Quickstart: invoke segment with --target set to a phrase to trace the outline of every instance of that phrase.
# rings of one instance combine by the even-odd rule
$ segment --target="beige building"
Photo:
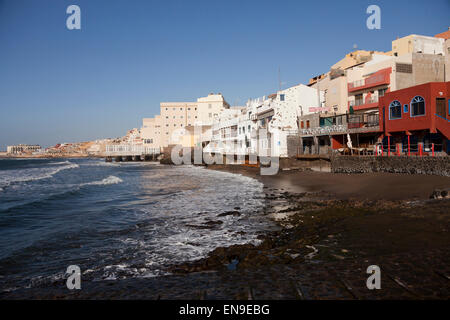
[[[195,120],[195,125],[212,125],[215,118],[217,118],[220,113],[226,109],[230,108],[230,106],[225,100],[221,93],[216,94],[210,93],[207,97],[197,98],[198,117],[196,122]]]
[[[153,118],[143,118],[143,125],[141,129],[141,134],[143,141],[144,146],[152,148],[159,148],[161,144],[161,134],[162,130],[161,121],[161,117],[162,116],[158,115]]]
[[[339,114],[347,112],[348,110],[347,70],[357,66],[362,66],[367,62],[371,61],[376,56],[389,56],[389,53],[375,51],[357,50],[347,54],[344,58],[339,61],[332,66],[329,72],[310,79],[309,86],[325,92],[325,98],[324,105],[327,110],[321,113],[325,114]]]
[[[152,118],[143,118],[142,137],[144,141],[144,145],[154,148],[161,148],[166,147],[172,144],[189,144],[190,138],[184,138],[185,135],[189,135],[190,130],[186,131],[186,127],[193,126],[211,126],[215,118],[221,112],[229,107],[229,105],[220,93],[216,94],[211,93],[206,97],[198,98],[196,102],[164,102],[160,103],[160,114]]]
[[[443,48],[445,59],[445,80],[443,81],[450,81],[450,28],[449,26],[448,30],[439,34],[435,35],[435,37],[440,38],[444,40]]]

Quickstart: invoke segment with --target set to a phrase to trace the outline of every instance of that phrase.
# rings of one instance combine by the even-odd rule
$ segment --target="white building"
[[[287,135],[298,133],[298,116],[314,113],[319,105],[319,97],[316,89],[300,84],[280,91],[267,97],[249,100],[244,108],[231,108],[220,113],[213,124],[213,135],[210,143],[203,151],[225,154],[246,155],[255,154],[259,156],[287,157]],[[324,100],[323,92],[320,93],[320,103]]]

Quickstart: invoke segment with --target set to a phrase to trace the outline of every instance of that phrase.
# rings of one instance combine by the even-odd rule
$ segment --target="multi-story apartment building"
[[[392,41],[392,52],[370,52],[370,55],[365,54],[353,57],[358,51],[348,55],[334,66],[330,72],[310,80],[310,86],[317,87],[317,81],[320,90],[325,89],[325,106],[330,106],[330,90],[333,90],[331,73],[337,72],[337,79],[347,82],[344,88],[334,85],[335,91],[341,90],[339,97],[347,97],[347,101],[340,111],[330,115],[327,111],[315,115],[309,116],[303,120],[310,123],[300,130],[302,151],[300,153],[325,153],[332,149],[342,149],[350,145],[368,151],[373,150],[373,146],[382,138],[382,133],[380,128],[379,99],[388,93],[430,82],[442,82],[445,78],[446,49],[445,44],[448,36],[445,32],[440,38],[412,35]],[[340,103],[345,103],[343,98]]]
[[[145,145],[154,148],[161,148],[166,147],[172,144],[182,144],[183,140],[187,140],[182,137],[194,130],[184,130],[190,126],[211,126],[215,117],[221,112],[229,107],[229,105],[221,94],[215,94],[211,93],[206,97],[199,98],[196,102],[164,102],[160,103],[160,114],[152,118],[143,118],[142,137]]]
[[[144,146],[152,148],[159,148],[161,144],[162,127],[161,122],[161,117],[162,116],[158,115],[153,118],[143,118],[143,125],[141,129],[141,133],[143,140]]]
[[[345,57],[332,66],[328,72],[310,79],[308,86],[324,91],[324,100],[322,108],[316,111],[326,115],[339,114],[346,113],[348,110],[348,97],[347,70],[356,66],[361,66],[378,56],[389,55],[389,53],[374,51],[357,50],[347,54]]]
[[[218,119],[213,125],[213,134],[211,143],[204,151],[224,154],[247,155],[254,154],[262,156],[287,157],[287,135],[297,134],[299,125],[298,120],[299,115],[307,115],[317,111],[319,100],[323,101],[323,92],[318,93],[316,89],[300,84],[268,96],[248,101],[245,108],[232,108],[220,114]]]
[[[444,39],[444,45],[443,49],[445,57],[445,81],[450,81],[450,26],[447,31],[435,35],[435,37],[439,38]]]
[[[377,54],[373,56],[372,60],[360,65],[357,65],[347,70],[348,94],[349,109],[357,113],[378,112],[378,101],[385,93],[429,82],[435,82],[444,81],[444,65],[445,61],[443,48],[444,40],[439,38],[415,35],[411,35],[392,41],[392,55],[381,55]]]
[[[197,108],[197,104],[192,102],[162,102],[160,105],[161,127],[161,135],[160,139],[161,147],[165,147],[171,144],[175,144],[180,143],[180,140],[184,134],[184,128],[189,125],[193,125],[197,121],[198,115]]]

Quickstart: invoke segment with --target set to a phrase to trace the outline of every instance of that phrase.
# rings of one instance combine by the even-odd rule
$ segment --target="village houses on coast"
[[[168,154],[174,146],[201,149],[203,153],[229,155],[247,160],[268,156],[282,158],[306,158],[328,156],[332,154],[369,155],[449,155],[450,149],[450,29],[434,36],[410,35],[392,41],[392,50],[387,52],[358,50],[349,53],[329,68],[328,72],[312,77],[307,84],[300,84],[255,98],[250,98],[244,106],[231,106],[221,93],[211,93],[194,101],[178,102],[160,102],[160,114],[142,119],[142,127],[129,130],[124,138],[98,140],[81,144],[63,144],[43,150],[38,146],[8,146],[8,154],[35,153],[58,154],[67,150],[75,155],[127,156],[125,160],[130,160],[132,156],[139,158],[150,154],[152,159],[161,154]]]
[[[296,155],[325,155],[331,152],[367,154],[422,154],[435,153],[448,154],[450,150],[450,29],[434,36],[411,35],[392,41],[392,50],[388,52],[358,50],[348,53],[325,73],[315,76],[305,85],[301,84],[261,97],[248,100],[245,106],[230,106],[221,93],[213,93],[191,102],[161,102],[159,115],[152,118],[144,118],[140,131],[143,145],[162,151],[172,145],[181,145],[185,147],[202,147],[204,152],[247,156],[252,154],[285,157]],[[264,137],[260,134],[264,129]]]

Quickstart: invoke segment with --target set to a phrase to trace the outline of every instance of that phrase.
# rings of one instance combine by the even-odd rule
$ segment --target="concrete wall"
[[[415,174],[422,174],[433,175],[450,176],[450,158],[446,156],[440,157],[377,157],[369,156],[365,157],[347,156],[334,156],[331,160],[331,169],[333,173],[358,173],[381,172]]]
[[[438,54],[443,54],[442,44],[444,40],[440,38],[426,36],[416,35],[410,35],[405,37],[392,41],[392,50],[393,54],[397,53],[399,56],[403,54],[410,53]]]

